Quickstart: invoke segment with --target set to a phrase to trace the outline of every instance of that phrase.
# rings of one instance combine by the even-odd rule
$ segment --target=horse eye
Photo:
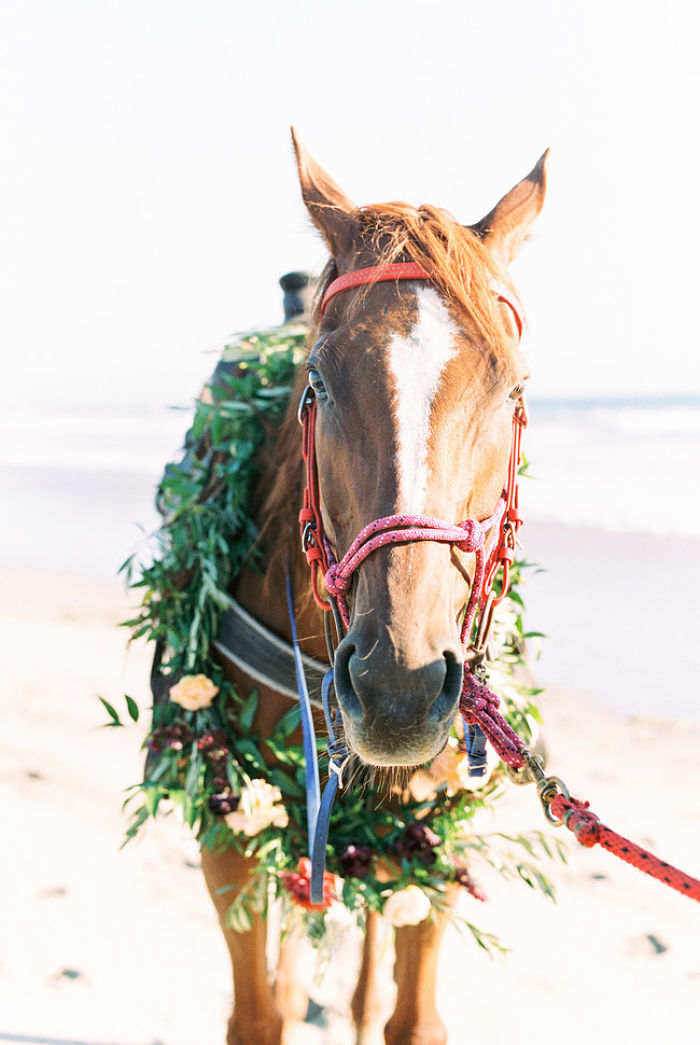
[[[318,371],[314,369],[310,369],[308,373],[308,378],[309,384],[313,390],[318,400],[323,401],[327,400],[328,394],[323,381]]]

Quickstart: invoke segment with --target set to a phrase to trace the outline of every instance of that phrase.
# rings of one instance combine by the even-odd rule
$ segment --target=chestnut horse
[[[324,529],[338,560],[369,521],[404,511],[455,520],[489,518],[500,498],[508,463],[513,414],[528,376],[512,308],[494,291],[494,283],[509,286],[507,271],[545,198],[545,158],[478,223],[464,228],[439,208],[393,203],[357,208],[293,136],[303,200],[331,255],[322,280],[321,293],[340,275],[379,265],[414,262],[430,273],[430,280],[393,280],[352,288],[334,296],[323,313],[318,307],[312,323],[311,348],[286,419],[255,494],[255,508],[268,556],[264,575],[247,569],[239,578],[234,594],[247,610],[276,634],[291,639],[284,595],[286,576],[292,578],[302,650],[318,660],[326,659],[321,613],[310,595],[310,576],[299,542],[297,519],[304,482],[300,435],[293,410],[309,377],[317,400],[316,445]],[[348,593],[349,627],[336,653],[335,684],[349,744],[362,761],[373,766],[415,766],[432,759],[444,747],[457,710],[462,677],[460,629],[474,568],[474,557],[443,544],[428,542],[383,546],[363,562]],[[228,1045],[280,1045],[285,1021],[303,1020],[307,1000],[294,988],[291,957],[284,946],[275,989],[267,981],[265,920],[257,915],[249,932],[238,934],[224,924],[232,887],[243,887],[251,869],[240,852],[204,850],[201,856],[208,887],[218,911],[233,965],[235,1005],[228,1032]],[[447,1040],[435,1003],[437,959],[446,919],[443,915],[396,930],[396,1007],[383,1032],[387,1045],[439,1045]],[[370,915],[359,983],[351,1004],[360,1043],[377,1040],[380,1006],[373,988],[377,941],[377,915]],[[290,700],[263,686],[254,731],[268,736]],[[227,674],[244,695],[258,685],[232,664],[224,664]]]

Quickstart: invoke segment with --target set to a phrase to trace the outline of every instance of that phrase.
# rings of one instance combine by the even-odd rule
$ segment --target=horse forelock
[[[493,285],[494,281],[506,285],[516,297],[514,288],[480,236],[469,227],[461,225],[445,210],[429,205],[413,207],[401,201],[365,206],[355,212],[357,228],[356,256],[359,260],[352,268],[387,265],[399,262],[415,262],[430,273],[432,285],[458,315],[469,319],[481,337],[496,349],[505,342],[508,333]],[[320,304],[328,287],[340,273],[337,263],[331,257],[324,270],[318,284],[314,313],[315,324],[320,323]],[[356,295],[356,308],[361,307],[370,287],[365,285]]]

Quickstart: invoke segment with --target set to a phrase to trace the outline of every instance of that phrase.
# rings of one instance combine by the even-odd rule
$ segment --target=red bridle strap
[[[328,612],[331,608],[329,603],[322,599],[318,589],[318,570],[320,565],[325,575],[331,565],[329,554],[330,550],[324,531],[321,512],[320,494],[315,444],[316,400],[311,387],[306,387],[300,403],[298,415],[302,428],[302,453],[306,468],[306,484],[303,497],[303,506],[299,514],[302,547],[311,571],[312,588],[314,599],[319,607]]]
[[[318,569],[322,568],[327,591],[337,599],[340,612],[347,626],[349,617],[345,596],[350,586],[354,572],[373,551],[388,544],[429,540],[453,544],[476,555],[476,566],[462,631],[462,641],[468,644],[477,610],[481,607],[478,633],[472,644],[476,651],[482,652],[487,639],[494,608],[507,594],[510,568],[514,560],[517,535],[522,519],[518,509],[517,475],[520,462],[520,446],[522,429],[528,421],[523,402],[515,408],[507,479],[502,499],[491,517],[483,521],[469,520],[454,525],[432,517],[401,514],[375,520],[362,530],[340,562],[336,561],[323,529],[315,443],[316,401],[311,388],[306,388],[299,409],[299,419],[303,427],[303,455],[306,466],[306,484],[303,507],[299,515],[303,548],[312,573],[312,587],[315,600],[321,609],[330,610],[330,604],[321,598],[318,588]],[[321,303],[321,315],[336,295],[355,287],[385,281],[405,279],[431,280],[430,274],[417,263],[396,263],[359,269],[338,277],[327,288]],[[505,286],[493,281],[492,288],[497,297],[511,308],[520,335],[525,325],[519,305]],[[497,598],[493,593],[494,580],[501,566],[503,570],[501,590]],[[488,554],[485,549],[485,534],[495,526],[496,534]]]
[[[338,277],[330,283],[322,299],[320,311],[322,316],[330,302],[337,294],[358,286],[393,280],[408,279],[431,280],[431,275],[417,263],[395,263],[381,266],[374,266],[356,270]],[[512,293],[502,284],[494,280],[491,287],[498,299],[508,305],[513,313],[518,331],[518,336],[521,337],[524,329],[524,318],[519,304]]]
[[[416,263],[395,263],[382,266],[374,266],[353,271],[338,277],[330,283],[323,297],[320,310],[322,315],[333,297],[342,292],[355,287],[372,283],[403,279],[411,279],[430,280],[432,276]]]

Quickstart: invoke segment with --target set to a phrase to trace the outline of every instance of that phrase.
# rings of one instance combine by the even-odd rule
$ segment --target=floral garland
[[[324,937],[329,907],[338,900],[362,922],[368,910],[380,911],[394,925],[417,924],[434,910],[448,909],[448,888],[458,884],[477,899],[485,899],[472,874],[479,860],[553,897],[553,888],[536,862],[540,856],[564,853],[540,832],[514,836],[477,833],[472,822],[478,810],[488,806],[502,793],[503,773],[499,764],[479,780],[470,779],[457,724],[444,752],[409,778],[399,801],[386,802],[386,791],[365,776],[336,803],[331,820],[323,905],[311,906],[309,899],[303,748],[290,740],[300,723],[297,705],[281,716],[272,735],[262,739],[251,731],[258,704],[257,690],[243,699],[209,653],[233,580],[255,546],[257,531],[248,509],[261,447],[285,414],[296,367],[303,357],[307,326],[298,323],[248,335],[228,348],[196,407],[183,461],[167,467],[157,494],[163,518],[151,564],[140,567],[132,556],[122,567],[131,585],[143,593],[138,615],[126,623],[134,638],[144,636],[157,643],[156,686],[144,781],[130,789],[125,805],[133,811],[126,839],[132,838],[149,818],[176,809],[205,847],[233,847],[257,860],[257,871],[234,898],[227,916],[230,926],[241,932],[249,929],[253,912],[265,909],[272,898],[282,897],[285,914],[302,907],[312,939]],[[519,584],[526,563],[518,562],[494,632],[495,654],[489,670],[503,697],[508,719],[527,743],[539,714],[531,699],[540,691],[515,683],[528,635],[523,628]],[[457,919],[485,950],[501,949],[497,939],[463,919]],[[140,710],[132,697],[126,697],[127,716],[137,722]],[[116,709],[103,700],[113,726],[123,725]]]

